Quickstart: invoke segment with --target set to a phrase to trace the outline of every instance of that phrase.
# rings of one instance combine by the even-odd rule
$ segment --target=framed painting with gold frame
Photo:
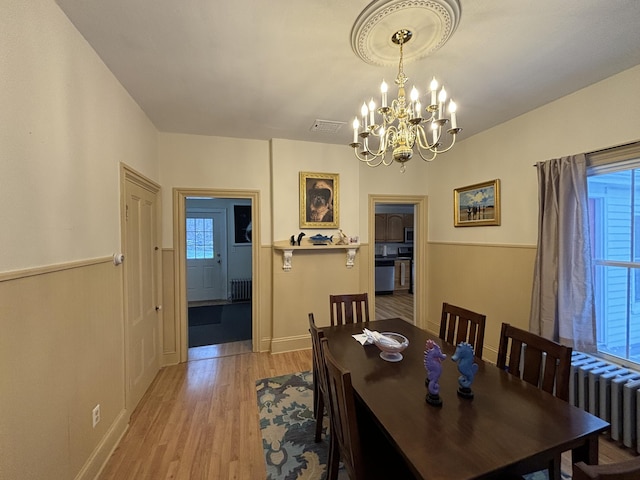
[[[490,181],[454,189],[454,227],[471,226],[496,226],[500,225],[500,180],[496,179]]]
[[[327,173],[300,172],[299,182],[300,194],[300,204],[299,208],[300,214],[300,228],[337,228],[339,225],[339,174]]]

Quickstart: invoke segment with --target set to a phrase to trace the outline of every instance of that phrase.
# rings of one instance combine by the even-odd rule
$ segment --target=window
[[[213,218],[193,218],[191,217],[186,219],[186,252],[188,260],[197,259],[210,259],[214,258]]]
[[[589,156],[588,180],[589,214],[594,274],[597,344],[599,353],[640,364],[640,147],[636,144],[634,149],[629,146]]]

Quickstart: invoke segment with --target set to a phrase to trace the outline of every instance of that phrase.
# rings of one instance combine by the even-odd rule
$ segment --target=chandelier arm
[[[417,152],[423,161],[429,162],[433,161],[437,156],[438,154],[439,153],[433,150],[429,149],[426,150],[434,154],[429,158],[425,157],[423,154],[423,149],[419,147],[415,150],[417,150]]]
[[[391,158],[387,163],[386,159],[386,155],[382,155],[374,156],[371,158],[364,157],[357,151],[357,147],[354,148],[354,153],[357,159],[361,162],[365,163],[371,167],[376,167],[380,165],[389,166],[392,162]]]
[[[445,149],[437,149],[434,151],[438,154],[445,153],[449,151],[455,144],[456,140],[456,136],[454,133],[452,136],[452,141],[450,145]]]
[[[365,138],[364,136],[363,147],[363,153],[365,154],[365,158],[370,155],[374,157],[378,156],[376,153],[371,151],[369,147],[368,136],[366,136]]]
[[[372,151],[369,147],[368,138],[366,138],[364,144],[364,151],[365,151],[367,155],[372,155],[370,156],[377,157],[384,156],[386,149],[386,147],[384,147],[384,139],[381,138],[380,141],[377,151]]]
[[[427,134],[424,128],[419,124],[416,128],[416,139],[417,137],[419,147],[423,149],[433,151],[434,146],[438,143],[430,144],[427,138]]]

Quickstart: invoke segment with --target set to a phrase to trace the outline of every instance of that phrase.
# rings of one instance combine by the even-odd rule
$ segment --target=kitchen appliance
[[[377,258],[375,261],[375,295],[393,294],[395,279],[395,261],[392,259],[387,259]]]
[[[412,227],[405,227],[404,230],[404,243],[413,243],[414,241],[414,228]]]
[[[410,267],[409,284],[409,288],[408,293],[413,295],[414,285],[414,261],[413,246],[408,246],[404,247],[398,247],[397,254],[397,258],[402,259],[406,259],[406,258],[410,259]]]

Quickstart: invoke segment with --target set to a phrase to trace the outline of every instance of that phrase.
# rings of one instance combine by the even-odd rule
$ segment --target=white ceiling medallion
[[[396,65],[398,60],[398,47],[391,40],[393,33],[403,29],[411,31],[413,35],[411,48],[405,52],[404,59],[409,62],[425,57],[443,46],[454,32],[460,20],[461,9],[459,0],[373,0],[359,16],[354,24],[351,34],[352,49],[361,59],[370,64],[384,66]]]

